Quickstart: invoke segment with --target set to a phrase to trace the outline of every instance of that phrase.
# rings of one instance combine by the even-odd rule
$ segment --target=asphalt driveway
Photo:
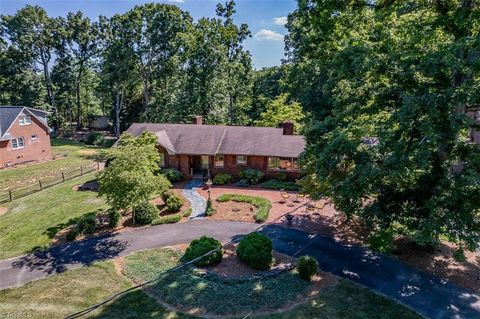
[[[331,239],[276,225],[269,225],[262,232],[273,240],[274,249],[288,255],[299,255],[308,254],[314,256],[323,270],[348,278],[401,303],[429,318],[480,318],[480,295],[456,286],[408,266],[399,261],[370,251],[364,248],[345,244]],[[27,282],[78,267],[85,266],[97,261],[126,255],[139,250],[188,242],[202,235],[209,235],[224,242],[255,230],[259,225],[249,223],[203,220],[194,220],[189,222],[167,225],[161,225],[135,229],[115,234],[97,237],[62,245],[51,247],[50,249],[6,260],[0,261],[0,289],[19,286]]]

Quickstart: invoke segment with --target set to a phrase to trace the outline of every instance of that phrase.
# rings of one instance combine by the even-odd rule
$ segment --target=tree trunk
[[[76,94],[77,114],[77,129],[81,129],[82,127],[81,105],[80,90],[80,84],[83,71],[83,62],[80,64],[79,71],[76,81]]]
[[[143,87],[144,101],[144,105],[145,121],[148,121],[149,117],[149,94],[148,90],[149,88],[148,79],[145,79],[141,82],[143,82]]]
[[[120,113],[122,106],[123,95],[122,95],[120,91],[117,91],[116,99],[115,114],[115,135],[118,139],[120,135]]]
[[[55,104],[55,100],[54,93],[52,88],[48,66],[48,62],[43,52],[42,51],[41,56],[42,64],[44,72],[45,84],[46,84],[47,96],[50,104],[52,108],[53,116],[53,127],[55,131],[58,129],[58,114],[57,109]]]

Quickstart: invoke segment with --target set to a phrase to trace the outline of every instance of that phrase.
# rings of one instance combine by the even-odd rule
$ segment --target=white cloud
[[[169,2],[179,3],[183,3],[186,1],[184,0],[166,0]]]
[[[276,25],[280,25],[284,26],[283,25],[287,24],[288,20],[289,19],[285,16],[281,17],[278,17],[274,18],[274,22]]]
[[[271,30],[263,29],[259,31],[253,36],[257,39],[259,40],[263,40],[280,41],[283,41],[284,37],[283,35],[277,32]]]

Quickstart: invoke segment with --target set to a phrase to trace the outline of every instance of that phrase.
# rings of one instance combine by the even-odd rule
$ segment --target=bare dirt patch
[[[215,212],[213,215],[208,217],[208,219],[217,220],[239,221],[244,222],[255,222],[255,213],[257,208],[250,204],[242,202],[236,202],[232,201],[222,202],[212,201]]]
[[[85,150],[81,150],[77,152],[81,155],[92,156],[90,155],[95,155],[99,152],[97,150],[89,149]]]
[[[7,208],[2,206],[0,206],[0,216],[6,213],[7,212]]]

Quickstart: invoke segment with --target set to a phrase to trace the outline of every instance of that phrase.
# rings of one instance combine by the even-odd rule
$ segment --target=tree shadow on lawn
[[[50,274],[62,272],[75,265],[89,265],[95,262],[116,257],[127,248],[127,242],[121,241],[114,238],[115,234],[108,234],[102,236],[96,237],[61,245],[55,246],[48,249],[35,251],[16,260],[11,264],[15,268],[27,268],[33,271],[41,271]]]

